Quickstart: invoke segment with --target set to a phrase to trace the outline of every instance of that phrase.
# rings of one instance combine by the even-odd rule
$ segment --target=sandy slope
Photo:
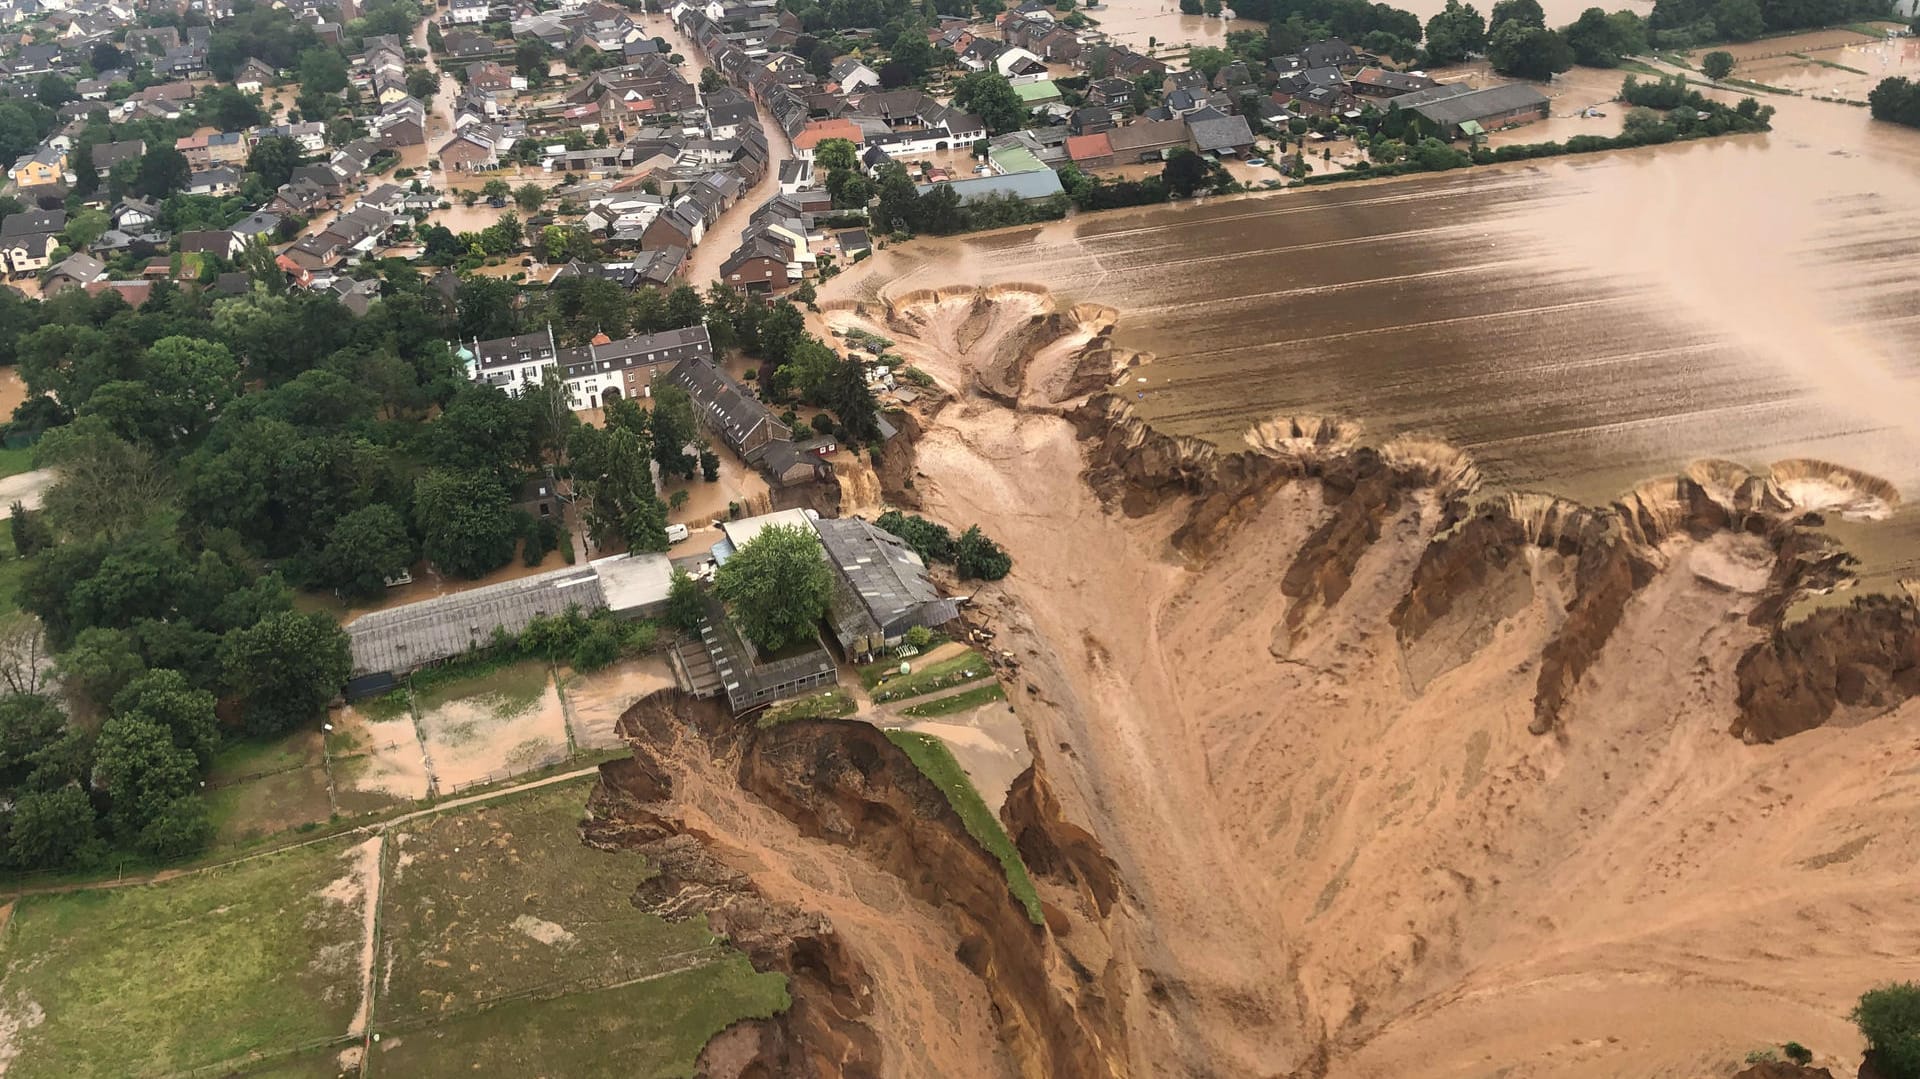
[[[1750,1048],[1795,1038],[1832,1063],[1856,1061],[1860,1046],[1843,1013],[1871,982],[1920,975],[1920,756],[1920,708],[1754,747],[1732,738],[1735,660],[1761,633],[1744,621],[1756,556],[1723,534],[1706,545],[1670,540],[1659,571],[1576,692],[1557,735],[1528,734],[1538,650],[1561,616],[1571,569],[1553,552],[1530,552],[1530,578],[1508,582],[1514,613],[1421,662],[1421,687],[1387,619],[1439,522],[1435,499],[1407,499],[1360,561],[1347,596],[1297,634],[1287,632],[1280,574],[1325,513],[1317,484],[1283,486],[1204,566],[1188,565],[1169,545],[1179,508],[1132,520],[1106,509],[1082,480],[1082,449],[1065,419],[966,396],[941,412],[919,446],[917,490],[931,516],[962,526],[980,520],[1016,557],[1013,576],[979,597],[1033,688],[1012,696],[1069,816],[1095,831],[1128,886],[1107,927],[1134,1075],[1727,1075]],[[927,299],[911,323],[865,315],[919,365],[964,395],[1037,309],[1031,300],[984,318],[959,301]],[[1057,384],[1040,357],[1026,386]],[[863,316],[829,310],[829,324],[847,326]]]

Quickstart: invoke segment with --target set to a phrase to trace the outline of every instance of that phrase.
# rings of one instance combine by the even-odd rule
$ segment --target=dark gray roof
[[[1412,108],[1428,119],[1445,128],[1526,108],[1543,106],[1550,100],[1533,87],[1522,84],[1508,84],[1476,90],[1446,84],[1392,99],[1393,108]]]
[[[748,395],[727,374],[705,359],[687,359],[676,365],[670,373],[672,379],[688,391],[695,412],[721,433],[731,446],[738,448],[756,428],[763,424],[775,422],[772,413],[762,402]]]
[[[1215,151],[1250,146],[1254,139],[1246,118],[1238,115],[1228,115],[1203,119],[1189,118],[1189,128],[1196,147],[1203,151]]]
[[[957,601],[942,597],[928,577],[923,560],[899,537],[857,518],[818,519],[813,522],[828,561],[836,575],[829,616],[842,647],[870,651],[881,643],[872,638],[895,639],[911,625],[937,626],[958,616]]]
[[[579,566],[461,592],[362,615],[345,627],[350,640],[353,676],[382,672],[402,673],[457,656],[489,641],[496,627],[516,634],[537,616],[560,614],[575,604],[587,613],[607,606],[599,575],[591,566]]]

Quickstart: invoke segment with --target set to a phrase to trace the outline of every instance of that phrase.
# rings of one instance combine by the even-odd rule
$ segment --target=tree
[[[300,54],[297,65],[298,81],[303,94],[329,94],[338,93],[346,89],[349,83],[348,70],[344,57],[337,49],[316,46]]]
[[[320,583],[350,597],[361,598],[381,595],[387,579],[406,569],[413,559],[413,546],[400,513],[390,505],[378,504],[356,510],[340,518],[328,533],[316,566]]]
[[[323,613],[283,611],[229,632],[221,642],[220,655],[227,688],[241,699],[247,730],[256,735],[276,735],[318,718],[345,683],[352,667],[347,636],[337,623]]]
[[[1168,190],[1176,197],[1190,197],[1206,183],[1210,174],[1209,163],[1191,150],[1183,147],[1174,149],[1169,155],[1162,172],[1162,179]]]
[[[532,213],[538,210],[545,203],[548,193],[546,189],[538,184],[529,182],[513,190],[513,200],[523,212]]]
[[[702,94],[708,94],[728,84],[724,78],[717,69],[709,67],[702,71],[699,81],[699,87]]]
[[[1881,81],[1869,94],[1870,113],[1873,119],[1916,127],[1920,127],[1920,84],[1903,77],[1890,77]]]
[[[1578,64],[1597,67],[1615,67],[1626,57],[1646,51],[1647,45],[1644,29],[1638,16],[1627,10],[1610,16],[1599,7],[1585,9],[1577,20],[1562,32]]]
[[[408,94],[425,104],[429,105],[438,92],[440,80],[434,72],[426,68],[412,68],[407,73],[405,82]]]
[[[1920,983],[1902,982],[1877,987],[1863,994],[1850,1016],[1867,1042],[1869,1062],[1884,1079],[1920,1079]]]
[[[62,234],[62,243],[74,250],[86,250],[107,231],[112,223],[104,211],[89,207],[82,209],[71,216]],[[82,174],[90,175],[92,170],[89,166]]]
[[[849,360],[834,362],[816,397],[823,406],[830,409],[838,420],[846,438],[857,442],[879,437],[878,406],[862,365]]]
[[[223,131],[237,131],[263,123],[264,117],[255,98],[232,87],[211,87],[201,91],[195,102],[196,113]]]
[[[98,709],[104,710],[122,690],[145,670],[145,664],[131,635],[123,630],[100,627],[90,627],[80,631],[69,648],[58,657],[56,668],[64,686]]]
[[[483,185],[480,194],[489,200],[505,201],[513,195],[512,185],[504,179],[498,178],[488,179]]]
[[[694,441],[697,431],[691,401],[685,390],[675,385],[666,385],[656,388],[651,422],[654,458],[659,464],[663,473],[691,480],[698,465],[697,457],[686,452],[685,447]]]
[[[1545,80],[1573,66],[1573,51],[1556,31],[1526,26],[1516,20],[1501,25],[1488,41],[1487,54],[1494,70],[1501,74],[1528,79]]]
[[[1425,38],[1428,57],[1436,64],[1451,64],[1463,62],[1472,53],[1483,49],[1487,42],[1487,31],[1484,18],[1470,5],[1462,5],[1459,0],[1447,0],[1446,7],[1427,22]]]
[[[709,449],[702,448],[698,456],[700,468],[703,480],[710,483],[718,480],[720,468],[720,458]]]
[[[956,544],[955,565],[961,579],[1000,580],[1011,570],[1011,558],[1002,548],[982,533],[978,525],[974,525],[961,535]]]
[[[183,153],[170,146],[152,147],[139,159],[131,188],[135,193],[151,200],[162,200],[185,189],[190,181],[191,169]]]
[[[170,669],[149,670],[132,679],[112,700],[111,708],[114,715],[138,715],[150,720],[169,732],[176,746],[193,753],[202,769],[210,765],[219,740],[215,709],[216,699],[213,693],[192,687],[182,672]]]
[[[36,98],[41,104],[51,108],[56,108],[76,99],[73,82],[56,73],[49,72],[41,76],[36,87]]]
[[[1000,134],[1024,128],[1028,119],[1028,110],[1007,79],[990,69],[969,74],[957,84],[952,101],[954,106],[979,117],[990,134]]]
[[[801,526],[770,526],[761,530],[722,565],[715,575],[714,589],[746,637],[765,653],[774,653],[813,636],[815,623],[826,613],[832,577],[814,533]]]
[[[700,620],[704,615],[698,584],[685,572],[677,568],[672,571],[670,587],[664,619],[671,625],[690,633],[697,629]]]
[[[275,190],[289,181],[294,170],[304,163],[304,154],[298,142],[286,136],[270,136],[257,141],[248,156],[247,169],[260,177],[263,186]]]
[[[415,523],[422,536],[422,554],[444,572],[465,578],[478,578],[507,563],[512,558],[518,532],[510,513],[506,492],[499,482],[486,472],[463,469],[430,469],[415,482]]]
[[[545,85],[548,79],[552,50],[538,38],[525,38],[515,47],[514,58],[516,71],[528,80],[529,86],[536,89]]]
[[[1713,7],[1712,20],[1719,36],[1734,41],[1746,41],[1758,37],[1767,31],[1767,23],[1760,4],[1755,0],[1722,0]]]
[[[1488,20],[1489,31],[1496,30],[1502,25],[1508,22],[1518,22],[1525,26],[1544,29],[1546,25],[1545,14],[1538,0],[1497,0],[1491,10]]]
[[[96,816],[91,800],[78,784],[72,784],[50,791],[30,791],[16,796],[8,832],[8,856],[11,864],[32,869],[60,868],[82,862],[96,843]]]
[[[904,514],[897,510],[890,510],[881,514],[876,523],[877,527],[901,539],[927,562],[953,562],[956,553],[953,537],[945,527],[917,515]]]
[[[134,841],[148,824],[168,810],[174,801],[195,791],[200,773],[193,753],[176,745],[170,733],[153,720],[134,713],[110,717],[103,726],[95,748],[95,783],[111,800],[107,818],[116,836],[127,842]]]
[[[1733,56],[1730,52],[1716,50],[1706,53],[1701,59],[1701,71],[1711,80],[1718,81],[1726,78],[1734,71],[1735,61]]]
[[[858,152],[853,142],[842,138],[823,139],[815,148],[814,159],[816,167],[830,172],[834,170],[858,170]]]

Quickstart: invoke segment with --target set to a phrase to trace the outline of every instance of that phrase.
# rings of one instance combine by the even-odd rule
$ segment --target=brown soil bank
[[[1871,478],[1808,460],[1757,471],[1709,460],[1593,507],[1530,493],[1479,497],[1473,463],[1435,441],[1401,440],[1370,448],[1354,425],[1311,416],[1274,419],[1233,447],[1155,432],[1117,395],[1078,396],[1113,330],[1109,313],[1059,312],[1041,289],[946,290],[828,309],[827,328],[879,331],[952,397],[922,417],[912,469],[896,464],[882,480],[911,476],[923,513],[961,528],[977,521],[1015,556],[1012,575],[977,592],[972,613],[1018,661],[1021,685],[1010,697],[1032,737],[1039,785],[1010,793],[1007,811],[1055,821],[1039,835],[1011,827],[1024,856],[1054,873],[1047,898],[1092,912],[1053,946],[1087,971],[1117,1022],[1106,1043],[1129,1076],[1730,1076],[1753,1045],[1796,1039],[1835,1069],[1862,1049],[1844,1014],[1865,985],[1920,975],[1920,904],[1908,868],[1920,859],[1920,730],[1910,601],[1871,600],[1783,627],[1790,600],[1843,585],[1848,559],[1820,535],[1821,514],[1873,517],[1899,495]]]
[[[589,841],[641,850],[660,871],[637,891],[635,905],[670,918],[706,915],[762,966],[789,974],[794,1005],[783,1019],[732,1032],[709,1047],[709,1074],[787,1076],[1005,1075],[1091,1077],[1114,1074],[1099,1035],[1099,999],[1010,895],[1001,868],[969,835],[941,792],[877,728],[858,722],[796,721],[764,730],[733,720],[713,705],[670,692],[642,700],[620,722],[635,757],[605,766],[590,807]]]

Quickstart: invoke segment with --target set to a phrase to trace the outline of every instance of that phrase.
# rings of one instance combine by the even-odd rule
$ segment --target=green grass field
[[[871,691],[876,702],[901,700],[964,684],[983,677],[992,678],[992,672],[984,656],[973,650],[964,654],[923,667],[915,667],[909,674],[897,675],[898,665],[870,665],[860,670],[863,682]]]
[[[990,685],[980,686],[954,694],[910,706],[902,710],[903,715],[919,718],[939,717],[969,711],[989,703],[1005,699],[1005,691],[1001,684],[996,681]]]
[[[772,705],[763,711],[757,721],[758,726],[763,729],[796,719],[841,718],[852,715],[857,709],[856,703],[845,691],[837,688]]]
[[[34,452],[33,445],[16,448],[0,448],[0,477],[12,476],[33,470],[32,460]]]
[[[768,1018],[789,1006],[783,978],[755,972],[743,956],[667,974],[654,980],[551,999],[514,1001],[425,1030],[385,1036],[365,1073],[371,1076],[444,1077],[535,1075],[648,1079],[692,1076],[697,1055],[711,1037],[739,1018]]]
[[[687,969],[732,963],[739,955],[710,933],[703,918],[672,924],[634,909],[628,899],[649,870],[637,855],[597,851],[582,844],[577,828],[590,784],[583,780],[546,787],[467,810],[411,821],[393,835],[387,851],[388,886],[383,905],[383,990],[376,1027],[408,1038],[417,1023],[442,1021],[504,999],[580,993]],[[476,1067],[486,1074],[522,1074],[510,1061],[491,1059],[495,1049],[475,1048],[457,1070]],[[755,1014],[767,997],[764,987],[738,986],[737,1015]],[[634,1027],[628,1017],[621,1020],[635,1038],[666,1036]],[[704,1038],[680,1047],[688,1064],[704,1043]],[[490,1021],[471,1028],[492,1034],[498,1026]],[[782,978],[770,974],[775,989],[784,993]],[[575,1005],[553,1014],[574,1014]]]
[[[5,962],[0,999],[6,1023],[19,1023],[10,1078],[164,1075],[235,1059],[256,1051],[289,1051],[345,1035],[361,996],[363,917],[349,839],[304,847],[158,884],[20,899],[0,945]]]
[[[1034,924],[1043,924],[1044,919],[1035,887],[1012,841],[945,744],[934,736],[901,730],[888,730],[885,735],[912,758],[915,765],[941,789],[973,838],[1001,863],[1011,893],[1019,901]]]

